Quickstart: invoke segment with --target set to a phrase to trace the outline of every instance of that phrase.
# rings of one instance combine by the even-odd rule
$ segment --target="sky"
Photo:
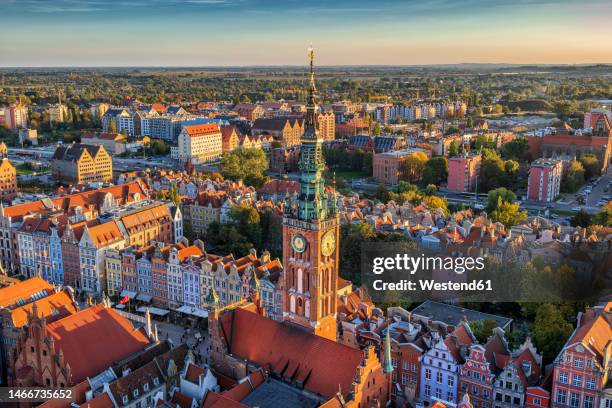
[[[317,65],[414,65],[470,63],[567,64],[612,63],[612,0],[369,0],[8,0],[0,0],[0,67],[51,66],[225,66],[306,65],[306,49],[311,42],[315,47]]]

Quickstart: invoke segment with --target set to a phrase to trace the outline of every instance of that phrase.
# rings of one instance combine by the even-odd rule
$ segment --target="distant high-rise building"
[[[459,192],[470,192],[476,187],[477,179],[480,171],[481,155],[477,154],[466,154],[450,158],[449,163],[447,187],[450,191]]]
[[[5,126],[12,130],[16,130],[22,128],[27,127],[28,123],[28,111],[27,107],[23,104],[17,103],[4,108],[5,118]]]
[[[531,163],[529,173],[527,195],[529,200],[548,202],[554,201],[559,194],[563,168],[561,160],[543,159],[538,159]]]
[[[222,134],[219,126],[214,123],[199,125],[190,125],[184,126],[178,138],[178,146],[172,148],[172,157],[177,160],[183,163],[189,161],[195,164],[201,164],[219,158],[222,153]]]

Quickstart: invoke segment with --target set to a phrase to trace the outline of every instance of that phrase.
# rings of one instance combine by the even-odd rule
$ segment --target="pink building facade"
[[[477,180],[480,171],[481,159],[481,155],[468,155],[464,155],[450,158],[448,164],[449,168],[448,173],[447,186],[448,190],[455,192],[469,192],[474,190],[478,181]]]
[[[561,161],[548,159],[538,159],[531,164],[529,173],[528,186],[528,200],[544,202],[551,202],[555,200],[559,194],[563,168]]]

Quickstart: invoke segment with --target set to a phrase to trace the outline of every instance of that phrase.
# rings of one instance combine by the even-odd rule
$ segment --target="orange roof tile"
[[[207,123],[209,124],[192,125],[188,125],[184,126],[184,130],[185,129],[189,136],[194,137],[203,136],[221,132],[218,125],[214,123]]]
[[[33,314],[33,309],[35,304],[38,312],[37,317],[46,317],[48,322],[58,319],[77,312],[77,308],[76,305],[66,291],[61,291],[45,297],[39,300],[14,309],[12,310],[11,314],[13,326],[17,328],[23,326],[27,323],[29,316]]]
[[[243,308],[239,308],[221,316],[220,320],[226,334],[231,342],[231,352],[236,355],[258,364],[263,367],[283,367],[296,364],[298,372],[296,375],[303,375],[306,379],[304,388],[328,397],[335,395],[340,387],[346,394],[351,390],[358,366],[363,357],[362,351],[315,335],[307,334],[299,328],[263,317],[258,314]],[[252,335],[257,332],[257,336]]]
[[[89,234],[94,244],[98,248],[103,247],[117,242],[124,239],[123,235],[120,230],[118,225],[117,225],[116,221],[110,221],[110,222],[99,224],[88,228]]]
[[[62,350],[66,362],[70,365],[72,372],[72,382],[79,382],[106,369],[113,363],[141,350],[149,344],[149,340],[143,331],[135,329],[129,320],[123,317],[113,310],[102,305],[97,305],[81,311],[47,325],[47,332],[54,338],[56,351]]]
[[[42,292],[49,294],[53,291],[53,287],[50,283],[39,277],[34,277],[4,288],[0,289],[0,308],[14,307],[19,300],[30,301],[32,295]]]

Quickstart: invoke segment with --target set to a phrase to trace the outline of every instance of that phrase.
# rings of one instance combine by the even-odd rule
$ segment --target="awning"
[[[125,304],[116,304],[118,305],[113,306],[117,309],[125,309]]]
[[[132,291],[127,290],[123,290],[120,295],[121,298],[127,297],[130,299],[132,299],[137,296],[137,293]]]
[[[137,297],[136,295],[136,300],[142,301],[145,302],[149,302],[152,300],[152,296],[147,294],[142,293],[138,293]]]
[[[169,312],[168,310],[154,307],[148,307],[142,306],[137,309],[138,312],[146,313],[147,308],[148,309],[150,313],[156,315],[160,316],[164,316],[168,314]]]
[[[204,310],[197,308],[189,306],[184,305],[175,310],[178,312],[194,316],[202,318],[207,318],[208,316],[208,312]]]

